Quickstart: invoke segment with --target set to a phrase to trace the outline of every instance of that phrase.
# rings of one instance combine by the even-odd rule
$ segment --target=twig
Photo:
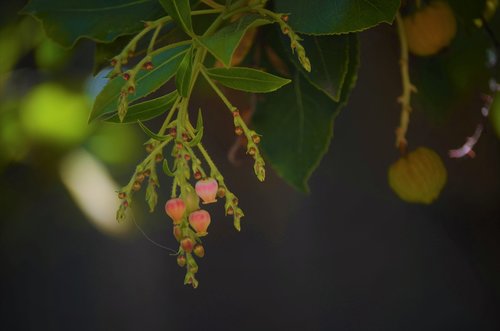
[[[398,98],[398,102],[401,103],[401,109],[400,124],[396,131],[396,146],[403,154],[406,150],[407,142],[406,137],[406,133],[408,129],[410,114],[412,110],[411,103],[411,94],[417,92],[416,87],[411,83],[410,79],[408,62],[409,54],[408,45],[401,15],[398,13],[396,16],[398,32],[401,50],[400,65],[401,76],[403,88],[403,94]]]

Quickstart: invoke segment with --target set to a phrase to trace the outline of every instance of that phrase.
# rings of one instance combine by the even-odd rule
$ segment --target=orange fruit
[[[450,44],[456,33],[457,29],[456,19],[452,10],[448,3],[441,1],[435,1],[419,9],[411,15],[403,18],[403,23],[410,52],[419,56],[429,56],[437,53]]]
[[[446,182],[447,178],[447,172],[441,159],[433,150],[425,147],[420,147],[400,159],[390,166],[388,174],[389,185],[393,190],[402,200],[413,203],[431,204],[438,197]]]

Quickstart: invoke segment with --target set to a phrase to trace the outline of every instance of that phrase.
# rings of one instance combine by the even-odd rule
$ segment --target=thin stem
[[[163,26],[163,24],[158,24],[151,39],[150,40],[147,52],[147,54],[149,54],[153,51],[154,45],[158,36],[158,35],[161,30]]]
[[[164,135],[164,134],[170,123],[170,121],[174,114],[181,99],[181,96],[178,96],[172,107],[169,112],[160,129],[158,133],[160,135]]]
[[[212,0],[201,0],[201,2],[212,8],[219,9],[223,9],[224,7],[224,5],[219,4]]]
[[[410,114],[412,110],[411,103],[411,94],[416,92],[416,88],[412,84],[410,80],[409,67],[408,63],[409,55],[408,45],[401,15],[399,12],[396,16],[398,33],[401,48],[400,63],[400,67],[403,90],[403,94],[397,99],[401,104],[401,109],[400,124],[396,131],[396,146],[403,154],[406,150],[407,143],[406,134],[408,129]]]
[[[171,198],[175,198],[177,195],[177,177],[174,177],[173,180],[171,194]]]
[[[215,92],[221,99],[228,109],[233,113],[238,109],[231,104],[231,103],[224,94],[217,86],[214,81],[210,78],[206,72],[206,71],[205,67],[201,67],[201,72],[203,76]],[[242,128],[244,133],[250,143],[252,140],[252,133],[251,131],[246,124],[242,119],[241,116],[237,116],[236,118],[235,116],[235,122]]]
[[[231,103],[224,94],[216,85],[213,81],[208,75],[204,67],[202,67],[200,72],[212,88],[217,95],[219,96],[222,101],[231,112],[238,110]]]

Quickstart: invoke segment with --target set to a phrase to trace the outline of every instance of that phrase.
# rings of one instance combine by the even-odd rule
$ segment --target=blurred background
[[[447,150],[461,146],[481,119],[482,94],[488,81],[488,37],[482,30],[462,32],[450,51],[433,60],[411,60],[417,86],[423,86],[416,100],[409,131],[410,149],[424,144],[438,151],[448,168],[448,182],[438,201],[429,206],[407,204],[397,198],[387,184],[387,167],[399,157],[394,145],[394,130],[398,123],[400,107],[395,98],[400,94],[399,51],[395,30],[386,24],[361,34],[361,65],[358,82],[347,106],[337,118],[331,148],[311,179],[309,196],[294,191],[270,170],[266,183],[259,183],[253,174],[251,161],[243,157],[239,166],[228,162],[228,152],[233,144],[232,121],[216,98],[202,90],[195,99],[204,104],[206,127],[204,141],[245,211],[241,234],[232,229],[232,220],[223,216],[220,204],[208,207],[213,219],[209,236],[204,240],[206,256],[200,260],[199,289],[182,285],[184,273],[169,252],[152,244],[131,220],[119,225],[113,217],[118,203],[115,190],[126,183],[145,153],[142,144],[148,139],[135,125],[86,124],[93,99],[105,82],[104,73],[92,76],[95,45],[89,41],[80,41],[73,50],[66,50],[46,38],[37,20],[16,15],[25,1],[16,1],[0,4],[0,298],[0,330],[467,330],[500,330],[500,142],[489,124],[476,146],[476,158],[448,159]],[[148,214],[146,203],[138,199],[134,208],[135,222],[155,242],[175,249],[177,244],[171,233],[172,225],[159,204],[156,212]],[[169,179],[163,178],[159,201],[165,201],[169,195]]]

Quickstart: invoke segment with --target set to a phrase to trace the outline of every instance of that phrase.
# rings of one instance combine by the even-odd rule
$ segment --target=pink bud
[[[175,225],[173,229],[173,234],[176,240],[179,241],[181,240],[182,236],[182,232],[179,225]]]
[[[208,227],[211,221],[210,215],[207,211],[203,210],[193,211],[189,216],[189,222],[192,228],[199,234],[206,234],[207,230]]]
[[[187,237],[185,238],[183,238],[180,243],[181,244],[181,248],[187,253],[191,253],[193,249],[194,245],[193,241],[191,238]]]
[[[186,206],[183,200],[179,198],[175,198],[167,201],[165,205],[165,210],[168,216],[171,217],[174,223],[178,223],[181,221],[186,209]]]
[[[208,179],[203,179],[198,181],[195,186],[195,188],[196,192],[201,199],[202,199],[204,204],[206,204],[216,202],[215,198],[218,190],[218,184],[216,180],[212,178],[206,178]]]

